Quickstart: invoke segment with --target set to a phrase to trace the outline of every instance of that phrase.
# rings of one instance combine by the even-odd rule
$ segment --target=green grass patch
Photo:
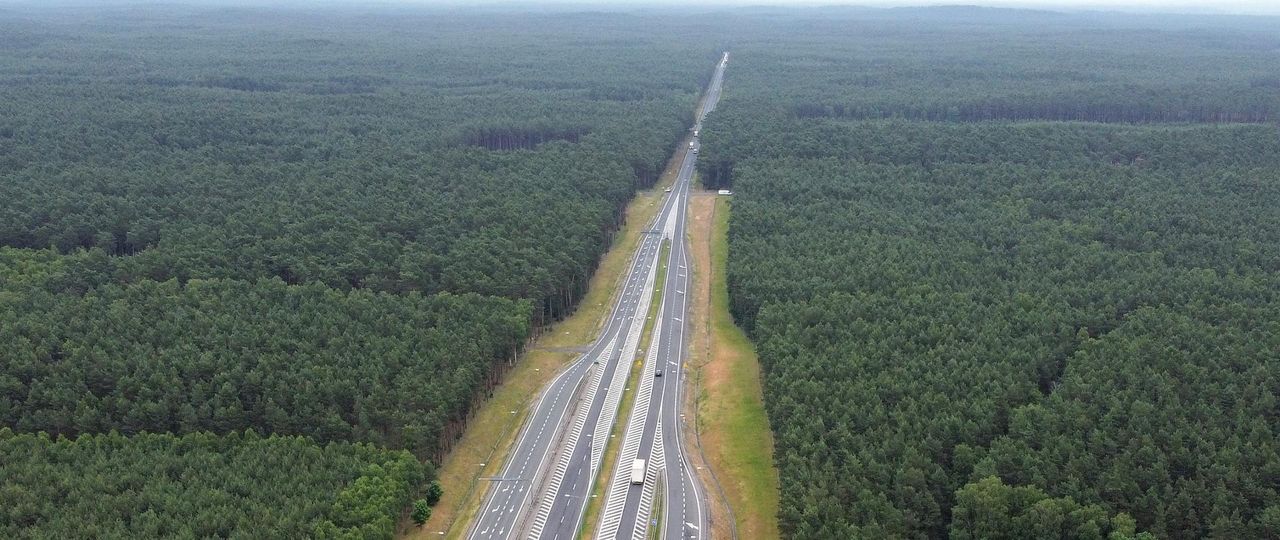
[[[646,537],[651,540],[662,540],[664,530],[661,525],[663,521],[663,514],[665,510],[665,490],[660,483],[655,490],[653,507],[653,511],[651,517],[651,522],[658,525],[652,525],[648,528]]]
[[[763,403],[760,368],[753,345],[741,329],[736,326],[729,311],[726,269],[728,254],[727,232],[730,207],[728,198],[717,198],[711,235],[711,312],[712,363],[720,363],[716,374],[704,379],[707,383],[699,409],[703,445],[709,464],[717,474],[732,508],[740,538],[767,539],[780,537],[777,518],[779,506],[779,478],[772,458],[773,438]]]

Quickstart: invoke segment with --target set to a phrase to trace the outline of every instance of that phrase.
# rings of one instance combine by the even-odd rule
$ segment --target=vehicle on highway
[[[663,371],[661,370],[656,370],[655,373],[655,377],[662,377],[663,375]]]
[[[669,187],[665,189],[664,192],[672,192],[672,188]]]
[[[633,462],[631,474],[631,484],[636,485],[643,484],[645,476],[645,459],[637,459]]]

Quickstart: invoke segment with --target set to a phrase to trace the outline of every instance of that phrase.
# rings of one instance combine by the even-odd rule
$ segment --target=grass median
[[[631,363],[630,383],[625,389],[619,404],[618,421],[614,423],[602,458],[601,469],[597,474],[582,524],[578,533],[578,539],[594,539],[595,527],[607,493],[609,481],[614,474],[625,428],[627,423],[623,418],[629,418],[628,412],[633,408],[636,392],[641,381],[644,359],[652,340],[652,331],[657,321],[657,313],[660,306],[666,276],[670,247],[669,241],[664,241],[660,250],[657,275],[654,288],[636,356]]]

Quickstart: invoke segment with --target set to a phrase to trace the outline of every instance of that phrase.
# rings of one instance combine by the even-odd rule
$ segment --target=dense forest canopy
[[[20,6],[0,11],[0,343],[0,536],[319,537],[389,538],[470,415],[533,334],[575,306],[635,190],[650,187],[692,119],[695,100],[721,49],[666,14],[519,13],[391,8],[253,8],[114,5],[90,8]]]
[[[694,99],[715,58],[713,49],[659,39],[628,28],[641,17],[447,15],[431,13],[384,14],[350,25],[347,13],[236,10],[157,12],[139,10],[90,12],[69,23],[64,14],[0,21],[16,42],[0,52],[0,153],[5,173],[0,180],[0,245],[28,248],[99,249],[122,258],[118,280],[278,277],[289,283],[317,281],[339,288],[467,292],[536,300],[538,316],[557,316],[569,308],[580,292],[633,190],[652,183],[681,132],[691,121]]]
[[[123,433],[264,430],[271,433],[308,435],[320,441],[359,440],[434,455],[445,436],[466,413],[476,389],[486,383],[492,360],[512,357],[529,333],[526,304],[472,294],[404,295],[330,289],[320,284],[290,286],[276,279],[251,282],[219,279],[103,285],[82,295],[53,293],[31,287],[0,290],[0,340],[11,345],[0,380],[0,421],[21,431],[68,435],[118,430]],[[28,276],[40,273],[39,267],[23,261]]]
[[[709,185],[733,187],[729,271],[731,310],[759,347],[782,487],[781,528],[793,538],[1259,538],[1280,536],[1280,451],[1276,396],[1280,387],[1280,148],[1276,127],[1280,38],[1248,21],[1209,20],[1200,28],[1179,19],[1132,19],[1009,12],[974,13],[958,9],[904,11],[901,19],[862,12],[796,21],[792,39],[744,39],[735,44],[723,102],[705,128],[701,173]]]
[[[128,437],[113,433],[54,440],[43,434],[18,434],[0,427],[0,499],[6,502],[0,510],[0,534],[7,538],[300,538],[304,537],[357,538],[391,537],[402,506],[431,471],[407,452],[382,450],[364,444],[332,443],[321,446],[301,437],[264,437],[253,431],[217,436],[205,432],[183,435],[147,434]]]
[[[634,190],[651,186],[692,117],[695,100],[721,50],[732,51],[724,99],[704,129],[700,175],[706,186],[734,188],[729,273],[731,308],[759,347],[783,488],[781,526],[793,538],[1240,538],[1280,536],[1280,458],[1276,432],[1280,326],[1280,42],[1275,19],[1077,14],[972,8],[757,8],[709,12],[515,13],[501,11],[124,6],[72,10],[23,6],[0,11],[0,342],[0,536],[246,536],[388,537],[482,397],[531,335],[575,307]]]

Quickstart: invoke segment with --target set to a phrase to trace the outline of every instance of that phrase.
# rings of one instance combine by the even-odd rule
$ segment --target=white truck
[[[645,477],[645,460],[641,459],[635,459],[632,466],[631,473],[631,484],[636,485],[643,484]]]

